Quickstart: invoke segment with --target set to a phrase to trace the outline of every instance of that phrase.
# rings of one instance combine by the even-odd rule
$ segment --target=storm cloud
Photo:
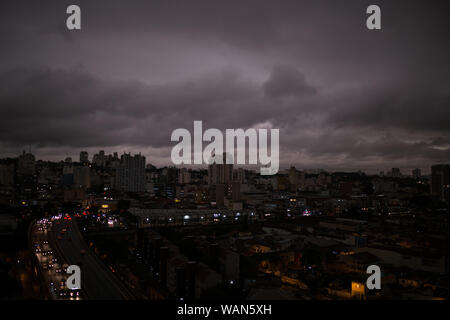
[[[57,160],[69,155],[76,158],[80,150],[132,151],[145,153],[149,162],[159,165],[170,165],[170,133],[177,128],[192,128],[193,120],[202,120],[205,127],[222,129],[267,126],[280,129],[280,159],[282,166],[295,165],[300,168],[319,167],[332,170],[385,170],[392,167],[429,169],[430,165],[450,159],[450,89],[448,4],[444,1],[376,1],[382,11],[382,30],[370,31],[365,26],[365,10],[370,3],[365,1],[155,1],[78,1],[82,11],[82,31],[68,31],[65,27],[67,1],[2,1],[0,17],[0,156],[14,156],[30,145],[39,158]]]

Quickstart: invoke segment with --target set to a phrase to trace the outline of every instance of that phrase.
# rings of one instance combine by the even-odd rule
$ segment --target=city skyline
[[[66,162],[69,158],[71,163],[82,163],[86,161],[81,160],[81,154],[83,154],[83,159],[87,158],[87,162],[94,164],[95,162],[95,157],[99,155],[100,152],[103,152],[105,156],[117,157],[118,161],[122,155],[142,156],[148,160],[147,165],[151,165],[158,168],[173,167],[178,169],[207,170],[210,165],[205,164],[197,165],[194,164],[190,165],[176,165],[172,163],[164,163],[160,164],[151,161],[153,157],[145,156],[140,152],[125,151],[121,152],[113,149],[109,153],[104,150],[97,150],[92,153],[82,150],[76,155],[66,155],[62,157],[57,156],[47,159],[38,158],[31,149],[27,150],[22,150],[22,153],[9,155],[0,159],[12,159],[19,158],[23,154],[27,154],[31,153],[36,158],[35,161]],[[371,175],[375,175],[391,173],[393,169],[399,169],[402,176],[414,176],[414,171],[419,170],[422,176],[431,175],[431,167],[448,163],[446,162],[441,162],[439,163],[433,163],[423,167],[412,166],[406,167],[398,167],[386,165],[385,167],[376,168],[372,170],[364,170],[364,168],[342,169],[338,168],[314,167],[306,167],[299,164],[287,164],[281,165],[278,174],[282,174],[294,166],[297,170],[309,172],[318,172],[322,171],[329,172],[362,172]],[[244,165],[234,164],[235,169],[242,168],[246,170],[257,171],[259,170],[257,165]]]

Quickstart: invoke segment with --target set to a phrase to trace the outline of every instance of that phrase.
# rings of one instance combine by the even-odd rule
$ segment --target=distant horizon
[[[422,176],[429,176],[431,173],[431,168],[433,165],[448,164],[444,162],[440,162],[431,164],[428,167],[424,166],[411,166],[408,167],[404,166],[394,166],[378,169],[366,169],[362,168],[326,167],[321,166],[315,167],[306,167],[299,163],[285,164],[281,162],[279,174],[293,166],[300,171],[318,171],[322,170],[330,173],[341,172],[356,173],[360,171],[366,174],[373,175],[378,175],[383,171],[385,175],[390,172],[391,172],[392,168],[399,168],[402,175],[405,176],[412,176],[412,170],[420,168]],[[208,165],[175,165],[172,163],[160,163],[149,161],[152,157],[151,155],[146,155],[141,152],[127,151],[116,151],[108,152],[104,149],[100,149],[93,153],[88,153],[89,162],[92,163],[92,159],[94,155],[99,153],[101,150],[105,151],[105,155],[113,155],[114,152],[117,152],[119,159],[122,154],[126,153],[130,153],[133,155],[140,154],[146,158],[146,165],[150,164],[158,168],[169,167],[193,169],[207,169]],[[75,155],[66,155],[62,157],[54,156],[43,158],[33,152],[32,148],[31,153],[36,157],[36,161],[64,162],[66,158],[71,158],[73,163],[79,163],[79,153],[87,150],[83,149]],[[243,169],[258,171],[258,167],[255,165],[239,165],[233,164],[234,168],[245,168]],[[22,153],[24,151],[28,154],[29,150],[23,150],[19,154],[1,155],[0,160],[11,158],[18,158]]]

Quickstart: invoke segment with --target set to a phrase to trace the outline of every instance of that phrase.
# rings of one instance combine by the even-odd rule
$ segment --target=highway
[[[84,292],[89,300],[122,300],[133,299],[132,295],[128,290],[96,256],[92,253],[83,239],[74,220],[70,219],[62,219],[60,224],[54,225],[51,233],[52,239],[56,244],[58,252],[60,251],[69,265],[73,264],[78,265],[81,269],[81,285]],[[80,253],[84,250],[84,254]]]
[[[73,291],[67,290],[67,289],[64,283],[67,277],[63,270],[61,257],[59,257],[53,249],[49,238],[53,224],[51,221],[45,220],[39,220],[31,229],[33,249],[39,264],[38,266],[44,279],[44,282],[49,291],[51,299],[56,300],[80,300],[81,296],[78,290]]]

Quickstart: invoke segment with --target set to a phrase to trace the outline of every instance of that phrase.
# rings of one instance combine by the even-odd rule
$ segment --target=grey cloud
[[[180,127],[191,128],[193,120],[203,120],[204,127],[229,128],[245,128],[266,122],[281,129],[282,162],[337,166],[386,166],[412,160],[423,166],[448,158],[450,85],[448,1],[377,1],[382,9],[383,31],[371,32],[365,29],[365,8],[370,3],[362,1],[301,1],[295,0],[251,1],[77,1],[82,8],[83,31],[71,33],[65,30],[65,8],[71,1],[36,1],[2,1],[0,24],[1,47],[0,57],[0,154],[8,154],[17,146],[32,144],[43,156],[85,148],[128,148],[166,152],[170,145],[169,137],[172,130]]]
[[[317,91],[314,87],[307,83],[305,76],[301,72],[294,68],[284,65],[276,65],[273,69],[268,80],[263,84],[264,91],[267,96],[271,98],[291,97],[292,96],[297,97],[301,97],[305,95],[313,94]]]
[[[233,124],[250,125],[259,118],[249,116],[258,111],[258,87],[241,79],[239,75],[231,70],[225,70],[186,82],[149,85],[134,81],[111,81],[73,70],[31,69],[17,69],[0,74],[5,85],[0,89],[0,130],[3,142],[33,143],[43,145],[68,145],[76,147],[95,144],[104,145],[127,143],[146,145],[168,145],[171,131],[180,127],[191,127],[194,120],[205,120],[210,126],[221,127],[233,127]],[[249,115],[247,119],[237,116],[236,111]]]
[[[344,105],[343,103],[328,115],[328,122],[338,127],[345,126],[350,126],[371,127],[377,129],[393,127],[418,132],[444,132],[448,135],[450,128],[450,109],[446,106],[450,106],[450,92],[438,89],[430,83],[430,88],[426,83],[422,83],[421,87],[413,86],[406,88],[366,88],[362,96],[349,98],[352,103]]]

